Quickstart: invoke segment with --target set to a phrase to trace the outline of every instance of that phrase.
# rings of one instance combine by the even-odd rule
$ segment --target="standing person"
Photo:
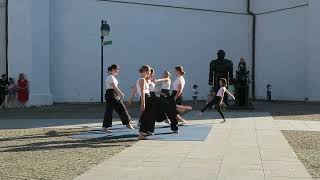
[[[150,92],[150,88],[149,84],[146,80],[150,77],[150,73],[151,69],[148,65],[144,65],[139,69],[140,77],[136,84],[136,92],[139,94],[140,98],[140,110],[142,114],[141,115],[139,121],[140,125],[139,132],[138,140],[142,140],[146,139],[144,134],[153,133],[154,131],[155,118],[154,114],[155,108],[151,98]]]
[[[227,89],[227,80],[223,78],[222,77],[219,81],[219,84],[220,88],[217,93],[213,100],[208,103],[205,107],[201,109],[200,115],[202,115],[203,112],[211,106],[216,105],[218,106],[218,111],[221,116],[223,120],[221,123],[225,123],[226,121],[225,117],[222,111],[222,106],[224,98],[225,93],[226,93],[232,97],[234,99],[235,99],[234,95],[231,94]]]
[[[161,83],[161,86],[160,97],[163,101],[168,100],[169,100],[170,96],[171,80],[171,75],[169,71],[165,70],[163,74],[163,75],[162,79],[158,79],[154,80],[156,84],[157,83]],[[161,122],[163,121],[168,124],[171,124],[170,120],[166,114],[159,114],[157,121],[157,122]]]
[[[9,78],[8,87],[7,103],[8,108],[9,107],[11,107],[15,106],[16,99],[17,89],[17,84],[15,83],[13,78]]]
[[[115,64],[114,64],[109,67],[108,68],[108,72],[109,74],[106,79],[106,91],[105,95],[106,105],[106,109],[104,117],[104,119],[102,127],[102,131],[109,133],[113,132],[108,128],[112,127],[113,110],[115,110],[118,114],[121,120],[123,125],[127,125],[125,126],[130,129],[134,129],[130,123],[131,119],[131,118],[128,113],[127,109],[121,99],[122,97],[123,99],[124,95],[118,86],[118,80],[114,77],[119,74],[119,66]]]
[[[25,107],[27,102],[29,98],[29,83],[27,79],[26,79],[24,74],[22,73],[19,74],[18,87],[18,99],[20,107],[24,108]]]
[[[195,83],[195,86],[194,84],[192,89],[193,93],[193,103],[195,106],[198,102],[198,96],[199,92],[198,91],[198,87]]]
[[[171,96],[176,102],[177,105],[182,105],[182,96],[185,85],[185,81],[184,76],[185,72],[182,66],[176,66],[175,69],[175,74],[177,77],[173,84],[173,90]],[[188,122],[184,119],[178,114],[176,119],[184,124]],[[172,124],[172,121],[171,122]]]
[[[0,81],[0,108],[6,107],[4,106],[5,102],[5,98],[7,93],[7,87],[8,83],[6,74],[2,74]]]

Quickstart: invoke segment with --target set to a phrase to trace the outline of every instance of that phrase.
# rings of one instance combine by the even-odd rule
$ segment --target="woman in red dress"
[[[20,75],[19,73],[18,88],[18,100],[20,104],[21,107],[25,107],[29,97],[29,83],[27,79],[25,79],[25,76],[22,72]]]

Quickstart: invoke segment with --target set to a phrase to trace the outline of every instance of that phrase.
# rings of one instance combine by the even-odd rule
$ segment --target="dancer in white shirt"
[[[123,99],[124,95],[118,86],[118,80],[114,77],[119,74],[119,66],[114,64],[109,67],[108,68],[108,72],[109,74],[106,79],[106,94],[105,92],[106,108],[102,129],[102,131],[109,133],[111,133],[110,127],[112,127],[112,118],[113,110],[115,110],[118,114],[124,126],[125,124],[128,129],[134,129],[131,124],[130,121],[131,121],[131,117],[130,117],[126,107],[121,99],[122,97]]]
[[[235,99],[234,95],[227,90],[227,80],[223,78],[222,77],[219,81],[220,88],[217,93],[215,97],[203,108],[201,110],[200,115],[211,106],[215,105],[218,106],[218,111],[221,116],[223,120],[221,123],[225,123],[226,121],[225,117],[222,111],[222,106],[224,98],[224,94],[226,93],[232,97],[234,99]]]

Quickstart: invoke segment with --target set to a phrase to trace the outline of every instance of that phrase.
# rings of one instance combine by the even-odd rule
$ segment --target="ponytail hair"
[[[141,68],[139,69],[139,73],[142,73],[146,71],[150,71],[151,67],[150,69],[150,66],[146,65],[145,65],[141,66]]]
[[[150,74],[154,74],[155,72],[155,71],[152,67],[150,70]]]
[[[165,70],[164,73],[165,74],[170,78],[171,76],[170,72],[167,70]]]
[[[115,64],[113,64],[107,68],[108,72],[110,72],[115,69],[119,69],[119,66]]]
[[[175,69],[177,71],[182,75],[186,74],[185,73],[185,72],[182,66],[176,66]]]

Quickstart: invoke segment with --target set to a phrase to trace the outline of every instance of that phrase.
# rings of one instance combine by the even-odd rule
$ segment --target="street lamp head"
[[[102,37],[103,36],[108,36],[110,32],[110,27],[107,23],[107,21],[102,20],[101,23],[101,28],[100,29]]]

